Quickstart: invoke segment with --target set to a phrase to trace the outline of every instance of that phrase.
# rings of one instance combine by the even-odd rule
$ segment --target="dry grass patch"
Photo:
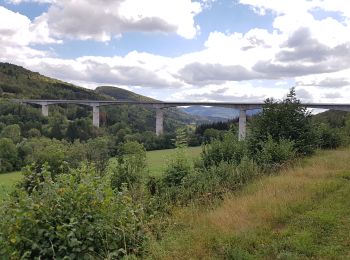
[[[155,245],[152,258],[175,259],[208,259],[217,257],[216,253],[220,251],[215,241],[228,237],[253,232],[257,230],[266,229],[272,232],[280,232],[291,219],[311,209],[316,206],[329,195],[333,193],[344,185],[341,175],[350,171],[350,149],[333,151],[323,151],[311,158],[306,159],[298,164],[274,176],[263,177],[236,193],[227,195],[220,206],[211,210],[195,207],[180,209],[175,213],[174,221],[178,224],[166,234],[164,239]]]

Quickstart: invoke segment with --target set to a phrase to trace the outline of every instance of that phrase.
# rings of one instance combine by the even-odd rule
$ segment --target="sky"
[[[57,78],[80,86],[92,89],[102,85],[116,86],[165,101],[225,101],[238,102],[262,101],[268,97],[283,98],[291,87],[295,87],[297,95],[303,102],[350,103],[350,6],[347,0],[240,0],[0,0],[0,61],[16,64],[50,77]]]

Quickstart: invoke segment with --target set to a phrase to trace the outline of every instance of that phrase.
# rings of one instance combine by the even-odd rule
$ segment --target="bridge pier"
[[[164,120],[164,111],[160,108],[156,108],[156,135],[159,136],[163,134],[164,132],[163,124]]]
[[[48,117],[49,112],[49,108],[48,104],[41,104],[42,115],[45,117]]]
[[[99,106],[98,104],[94,104],[93,106],[92,104],[93,112],[93,126],[97,127],[98,129],[99,127],[100,116],[99,113]]]
[[[240,110],[239,121],[239,132],[238,139],[240,140],[244,140],[246,136],[246,109],[241,108]]]

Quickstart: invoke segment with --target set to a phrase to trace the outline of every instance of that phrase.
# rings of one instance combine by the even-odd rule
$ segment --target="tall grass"
[[[150,242],[151,257],[157,259],[168,259],[233,258],[240,259],[259,258],[272,258],[283,256],[283,252],[296,257],[318,257],[316,252],[311,253],[309,248],[301,249],[287,249],[294,232],[288,233],[293,228],[299,230],[298,224],[293,224],[293,220],[300,224],[296,219],[313,210],[317,211],[319,205],[327,204],[322,207],[333,204],[338,205],[339,218],[346,216],[350,205],[342,205],[350,200],[343,200],[341,196],[330,199],[337,191],[344,189],[343,193],[350,199],[349,178],[350,174],[350,149],[318,152],[314,157],[303,160],[288,169],[281,171],[279,175],[263,177],[248,185],[239,192],[227,194],[220,206],[211,210],[195,207],[180,208],[175,212],[173,221],[175,225],[167,231],[162,240]],[[339,252],[350,257],[350,249],[344,251],[342,246],[329,251],[329,257],[335,257]],[[313,226],[311,222],[311,233],[320,228],[319,223]],[[294,243],[302,245],[305,238],[301,237]],[[310,244],[311,249],[319,246],[317,240]],[[350,222],[348,217],[348,226],[340,228],[337,232],[349,228]],[[343,243],[349,243],[349,239],[345,237]],[[332,211],[327,213],[333,215]],[[331,200],[326,203],[326,199]]]

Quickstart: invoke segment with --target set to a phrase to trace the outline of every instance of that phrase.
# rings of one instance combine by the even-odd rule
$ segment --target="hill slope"
[[[100,86],[95,89],[96,92],[100,94],[109,96],[114,98],[118,100],[129,101],[157,101],[157,100],[138,94],[135,93],[121,88],[110,86]]]
[[[107,97],[92,90],[90,90],[80,87],[55,79],[44,76],[36,72],[31,71],[19,66],[7,63],[0,63],[0,94],[2,91],[2,97],[9,98],[20,98],[43,99],[90,99],[94,100],[101,99],[107,99]]]
[[[132,101],[159,101],[149,97],[143,96],[127,90],[116,87],[108,86],[101,86],[95,89],[97,93],[111,97],[117,100]],[[170,119],[175,125],[177,120],[179,124],[180,122],[184,122],[188,124],[190,123],[194,123],[198,121],[206,121],[206,119],[183,112],[181,109],[173,108],[169,108],[165,110],[165,118],[166,120]],[[155,109],[142,107],[137,107],[136,110],[142,111],[147,110],[152,112],[155,117]]]

